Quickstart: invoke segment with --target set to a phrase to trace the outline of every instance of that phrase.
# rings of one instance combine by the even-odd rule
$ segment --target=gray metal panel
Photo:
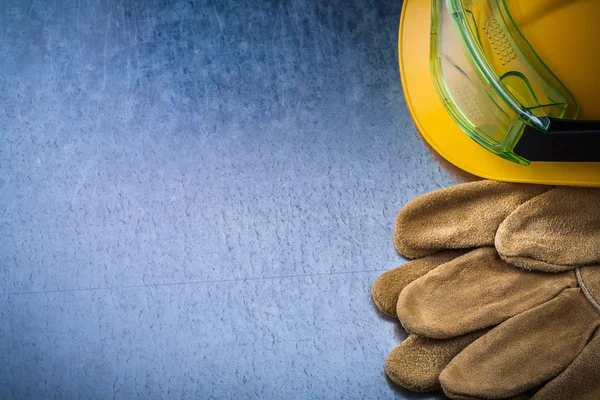
[[[202,1],[64,0],[59,2],[2,0],[0,24],[0,398],[338,398],[389,398],[409,396],[385,381],[382,362],[403,336],[395,323],[378,315],[370,299],[370,284],[382,271],[404,262],[394,251],[391,241],[394,218],[400,206],[417,195],[452,184],[454,180],[433,158],[416,132],[405,105],[397,67],[397,32],[401,2],[393,0],[339,1]]]

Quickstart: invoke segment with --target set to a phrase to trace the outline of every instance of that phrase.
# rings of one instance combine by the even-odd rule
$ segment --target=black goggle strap
[[[581,162],[600,162],[600,121],[570,120],[550,118],[551,122],[549,131],[544,133],[532,127],[526,126],[520,139],[512,150],[517,154],[531,161]]]

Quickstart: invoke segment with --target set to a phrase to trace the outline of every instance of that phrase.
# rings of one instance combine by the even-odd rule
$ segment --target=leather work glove
[[[527,269],[555,272],[567,270],[580,266],[600,263],[600,189],[571,187],[551,187],[538,185],[516,184],[487,181],[477,181],[439,190],[419,197],[404,206],[397,217],[394,241],[398,252],[409,258],[418,258],[448,249],[466,249],[485,246],[495,246],[501,257],[509,263]]]
[[[458,186],[422,196],[405,206],[398,215],[394,242],[401,253],[413,257],[429,255],[383,274],[373,285],[373,299],[382,312],[398,316],[411,335],[391,353],[386,363],[386,371],[392,380],[411,390],[428,391],[443,388],[451,398],[528,398],[523,394],[536,392],[535,399],[600,398],[600,357],[600,337],[595,333],[599,323],[599,307],[596,301],[600,292],[600,276],[592,266],[573,270],[577,265],[592,264],[598,259],[599,249],[594,247],[600,213],[595,207],[600,191],[580,188],[555,188],[483,181]],[[524,268],[563,272],[551,274],[514,268],[503,260],[508,260]],[[443,251],[448,248],[465,248],[495,245],[499,248],[500,258],[493,247],[454,251]],[[564,254],[574,248],[580,250],[569,257]]]

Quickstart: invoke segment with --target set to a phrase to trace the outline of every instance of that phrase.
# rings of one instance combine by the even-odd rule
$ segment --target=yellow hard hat
[[[463,170],[485,178],[506,181],[585,186],[600,186],[600,152],[600,123],[587,121],[600,120],[600,55],[595,47],[600,38],[600,0],[405,0],[400,24],[399,41],[399,61],[405,94],[410,111],[422,136],[442,157]]]

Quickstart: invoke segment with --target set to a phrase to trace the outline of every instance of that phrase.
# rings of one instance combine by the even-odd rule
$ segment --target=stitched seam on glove
[[[575,269],[577,280],[583,292],[586,297],[598,312],[600,312],[600,305],[593,297],[587,288],[585,284],[581,275],[580,268]]]

